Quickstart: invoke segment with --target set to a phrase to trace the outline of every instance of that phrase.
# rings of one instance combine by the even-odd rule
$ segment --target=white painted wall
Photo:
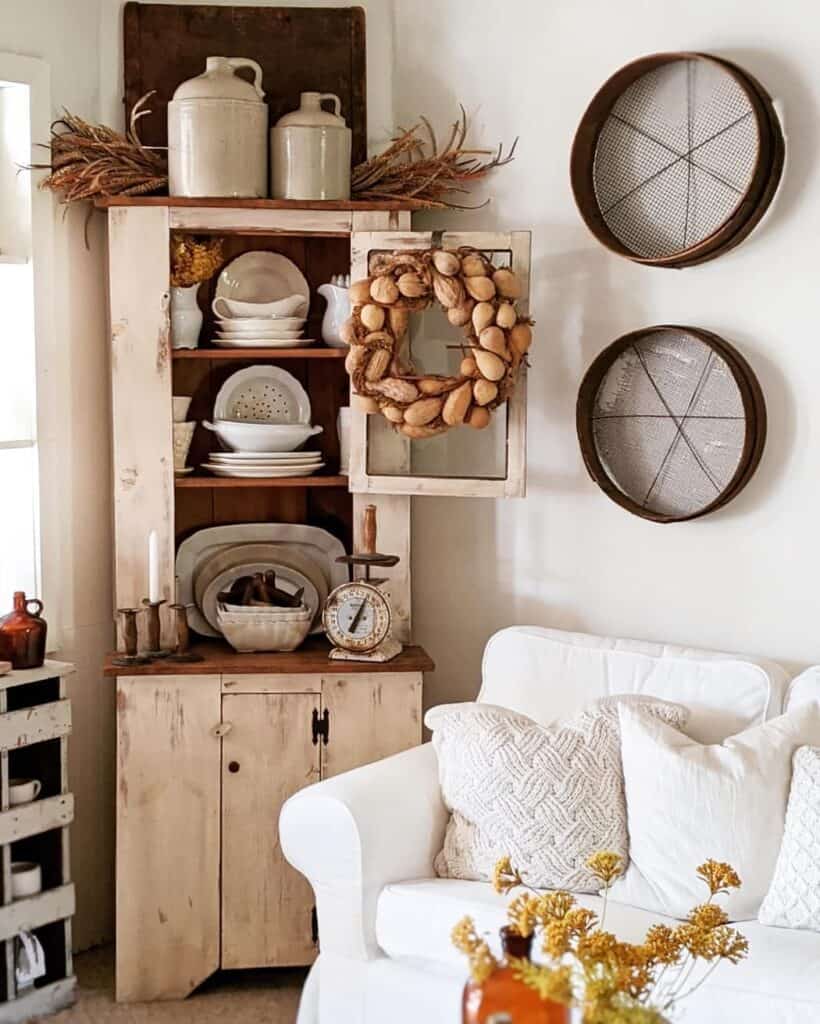
[[[818,450],[820,438],[817,254],[820,191],[817,187],[820,23],[809,1],[775,5],[747,0],[618,0],[514,0],[502,5],[486,0],[448,0],[445,5],[396,0],[394,90],[397,119],[406,124],[420,111],[443,123],[463,101],[473,117],[477,141],[492,144],[521,135],[517,161],[491,180],[492,207],[474,214],[426,215],[419,221],[533,230],[533,311],[537,325],[529,384],[529,497],[519,502],[418,499],[414,511],[414,608],[416,633],[440,666],[427,688],[427,701],[470,698],[477,690],[482,645],[493,630],[510,623],[532,623],[766,654],[793,666],[820,660],[814,573],[818,558]],[[783,102],[789,136],[788,167],[776,207],[758,232],[734,252],[700,268],[677,271],[641,268],[607,253],[587,232],[575,209],[567,173],[572,135],[590,97],[612,72],[632,58],[659,50],[715,51],[747,67]],[[743,494],[722,511],[689,524],[656,525],[634,518],[606,499],[586,475],[574,436],[574,400],[584,369],[606,344],[628,330],[658,322],[689,323],[712,329],[740,347],[759,377],[769,406],[769,439],[761,467]]]

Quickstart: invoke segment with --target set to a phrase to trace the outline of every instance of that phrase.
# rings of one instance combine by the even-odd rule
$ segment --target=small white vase
[[[197,348],[203,320],[203,315],[198,305],[197,298],[199,283],[183,287],[171,287],[171,327],[172,349],[193,349]]]

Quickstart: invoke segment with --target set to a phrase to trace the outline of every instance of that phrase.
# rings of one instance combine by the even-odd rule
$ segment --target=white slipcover
[[[439,793],[435,754],[430,744],[306,788],[285,803],[279,825],[284,856],[309,879],[316,893],[321,949],[300,1007],[299,1024],[458,1024],[464,963],[449,945],[449,930],[463,913],[472,913],[492,931],[500,925],[504,902],[484,883],[435,879],[431,862],[441,846],[447,815]],[[643,693],[689,705],[695,714],[693,736],[710,743],[781,713],[787,676],[782,668],[757,659],[517,626],[495,635],[486,646],[480,699],[512,708],[543,722],[570,715],[591,700],[621,692]],[[739,967],[720,968],[688,1004],[686,1019],[699,1024],[810,1024],[820,1019],[820,935],[743,923],[753,949],[749,960]],[[627,937],[640,932],[655,915],[619,905],[608,922]]]

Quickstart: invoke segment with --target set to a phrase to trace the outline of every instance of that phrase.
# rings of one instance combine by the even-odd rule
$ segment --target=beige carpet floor
[[[185,1001],[132,1004],[116,1004],[113,995],[113,949],[103,948],[75,956],[75,968],[79,983],[79,999],[75,1006],[55,1016],[45,1019],[51,1024],[294,1024],[299,996],[306,972],[302,970],[261,970],[221,973],[210,979]]]

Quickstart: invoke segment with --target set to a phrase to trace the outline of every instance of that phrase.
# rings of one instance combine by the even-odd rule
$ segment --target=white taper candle
[[[149,534],[148,543],[148,597],[151,602],[158,602],[160,598],[159,563],[158,535],[156,530],[152,530]]]

